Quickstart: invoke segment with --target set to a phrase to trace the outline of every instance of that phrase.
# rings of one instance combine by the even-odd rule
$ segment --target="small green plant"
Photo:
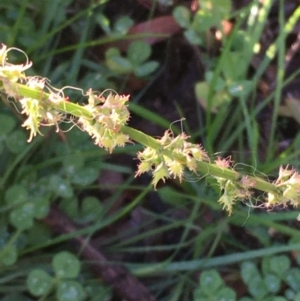
[[[130,116],[127,106],[129,97],[111,93],[106,97],[94,93],[91,89],[84,93],[88,98],[88,103],[82,106],[71,102],[65,97],[63,89],[59,90],[52,87],[48,84],[47,80],[39,77],[27,77],[23,71],[31,67],[31,63],[27,61],[24,65],[13,65],[6,59],[10,50],[4,44],[0,52],[0,60],[2,64],[0,71],[0,89],[10,98],[14,98],[21,107],[21,113],[26,114],[27,118],[22,126],[30,131],[29,142],[38,134],[42,134],[40,129],[41,125],[54,126],[59,130],[59,123],[70,121],[94,138],[95,144],[111,152],[118,146],[122,146],[134,140],[145,146],[144,150],[138,153],[140,163],[136,175],[152,171],[154,188],[160,180],[171,178],[182,180],[186,169],[196,174],[200,173],[215,178],[223,193],[219,200],[223,207],[231,215],[235,201],[246,199],[251,200],[254,188],[268,193],[266,207],[270,208],[279,205],[291,204],[296,207],[299,203],[300,186],[300,175],[292,168],[280,168],[278,179],[272,183],[268,182],[261,178],[244,175],[234,170],[233,162],[229,158],[225,159],[219,157],[212,163],[206,153],[200,145],[188,142],[188,136],[183,133],[176,136],[170,131],[166,131],[162,139],[156,139],[126,125]]]
[[[132,73],[137,76],[140,77],[146,76],[153,72],[158,66],[158,62],[152,61],[147,61],[151,54],[151,47],[146,43],[142,41],[135,41],[130,44],[127,51],[127,57],[123,57],[120,52],[119,48],[111,48],[106,51],[105,56],[105,61],[107,66],[113,71],[117,74],[128,73]]]
[[[134,23],[132,19],[127,16],[123,16],[117,19],[115,23],[112,26],[110,20],[102,13],[98,13],[95,17],[97,24],[101,26],[102,30],[107,34],[112,37],[124,37],[128,32],[130,28]]]
[[[262,261],[261,268],[258,268],[256,264],[252,262],[244,262],[241,267],[241,275],[244,282],[247,286],[250,297],[244,297],[239,301],[248,301],[273,300],[277,301],[300,300],[300,287],[299,283],[300,275],[300,271],[299,267],[292,267],[290,259],[284,255],[279,255],[281,256],[265,257]]]
[[[31,294],[37,297],[40,297],[51,294],[54,288],[56,292],[56,299],[60,301],[79,301],[84,299],[85,295],[83,287],[81,283],[75,280],[80,272],[80,262],[73,254],[64,251],[59,253],[55,255],[52,261],[52,267],[54,274],[54,278],[48,273],[40,269],[36,269],[32,270],[28,276],[27,281],[27,288]]]
[[[242,280],[246,286],[245,290],[246,292],[243,297],[239,298],[233,290],[225,284],[220,275],[216,270],[205,271],[200,275],[198,287],[194,291],[194,301],[202,301],[206,300],[213,301],[237,301],[235,300],[244,301],[295,301],[300,300],[300,286],[299,282],[300,276],[300,267],[292,267],[290,259],[284,255],[278,255],[280,256],[264,257],[259,268],[256,263],[247,261],[242,263],[240,272]]]
[[[201,7],[198,9],[193,17],[191,15],[191,11],[183,6],[178,6],[174,9],[173,14],[176,20],[184,30],[184,34],[188,41],[194,44],[203,46],[207,44],[206,41],[209,31],[212,27],[216,28],[221,29],[222,25],[222,20],[227,19],[230,15],[232,5],[231,0],[221,1],[223,2],[217,1],[206,0],[201,2]]]
[[[227,286],[225,284],[218,272],[214,270],[208,270],[210,271],[205,271],[200,275],[199,282],[199,287],[194,290],[194,297],[193,301],[236,301],[236,293],[231,289]]]

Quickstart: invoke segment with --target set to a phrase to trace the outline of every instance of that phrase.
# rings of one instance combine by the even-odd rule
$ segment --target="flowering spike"
[[[0,49],[0,91],[20,102],[23,113],[28,116],[22,126],[30,130],[29,142],[35,136],[42,133],[38,130],[40,125],[55,125],[58,132],[58,124],[70,115],[78,119],[77,123],[95,140],[95,144],[105,148],[111,153],[116,146],[123,146],[132,139],[146,146],[144,150],[138,153],[139,164],[136,176],[149,171],[153,171],[153,181],[154,189],[160,180],[164,181],[169,178],[183,180],[185,168],[195,173],[201,172],[213,176],[218,182],[223,193],[219,200],[230,216],[234,203],[239,199],[250,198],[252,193],[252,187],[266,192],[268,196],[266,206],[270,207],[291,204],[295,206],[300,206],[300,175],[292,168],[280,167],[278,179],[274,183],[270,183],[265,180],[251,176],[243,176],[238,172],[234,171],[234,165],[230,158],[218,158],[211,164],[209,158],[201,146],[187,141],[189,137],[183,133],[177,136],[170,130],[166,131],[161,139],[155,139],[141,132],[126,126],[130,116],[127,108],[128,96],[122,96],[111,92],[106,98],[102,95],[96,95],[91,89],[87,92],[88,102],[84,107],[71,102],[64,95],[62,90],[57,90],[50,86],[48,80],[38,77],[26,77],[25,70],[32,66],[26,55],[26,63],[22,65],[12,65],[7,59],[8,52],[13,49],[2,45]]]

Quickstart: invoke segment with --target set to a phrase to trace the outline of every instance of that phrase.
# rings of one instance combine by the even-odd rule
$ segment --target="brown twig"
[[[96,276],[101,277],[107,284],[111,286],[116,293],[122,298],[128,301],[154,301],[156,300],[150,293],[147,288],[124,267],[122,266],[113,265],[109,264],[107,258],[96,248],[82,236],[72,238],[71,242],[75,244],[76,248],[80,249],[82,257],[93,262],[92,268]],[[52,206],[49,214],[43,221],[56,232],[62,234],[74,232],[78,230],[78,229],[71,219],[57,207]]]
[[[288,66],[291,62],[293,58],[298,51],[300,47],[300,33],[298,33],[297,36],[296,40],[291,46],[288,50],[285,57],[285,68],[286,70]]]

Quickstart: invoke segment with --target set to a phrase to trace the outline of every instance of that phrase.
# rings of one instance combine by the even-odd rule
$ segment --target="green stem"
[[[158,150],[161,146],[159,142],[157,140],[150,136],[140,131],[135,129],[128,126],[124,126],[122,127],[122,131],[125,135],[126,134],[131,137],[130,138],[139,143],[147,147],[149,147]]]
[[[51,96],[49,93],[17,83],[11,83],[13,90],[23,97],[29,97],[35,99],[40,99],[43,101],[47,101],[54,108],[60,111],[77,117],[92,118],[92,115],[89,110],[78,104],[62,99],[62,101],[54,102],[49,100]],[[198,162],[198,171],[203,174],[226,179],[232,181],[236,181],[242,178],[243,174],[233,170],[226,168],[222,168],[212,163],[205,162],[201,161],[203,162]],[[145,146],[158,150],[161,146],[157,140],[150,136],[140,131],[135,129],[128,126],[122,126],[122,132],[127,135],[133,140]],[[278,189],[275,185],[257,177],[247,176],[253,183],[254,188],[266,192],[277,193]]]
[[[224,178],[230,180],[235,181],[241,178],[244,175],[231,169],[224,169],[219,167],[214,164],[202,161],[200,161],[197,166],[199,172],[216,177]],[[122,128],[122,132],[130,136],[134,140],[142,145],[156,149],[160,148],[160,145],[155,139],[148,135],[142,132],[127,126]],[[278,191],[277,187],[273,184],[266,181],[260,178],[250,176],[246,176],[254,183],[254,187],[259,190],[267,192],[275,193],[279,192]]]

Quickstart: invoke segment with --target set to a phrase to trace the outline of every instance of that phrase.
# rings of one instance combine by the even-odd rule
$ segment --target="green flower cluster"
[[[184,169],[187,168],[192,172],[197,173],[197,162],[202,161],[208,161],[209,159],[206,153],[200,145],[194,144],[186,141],[189,137],[183,133],[173,138],[173,134],[170,130],[166,130],[162,138],[157,140],[160,146],[158,149],[147,147],[141,152],[138,153],[138,157],[141,162],[136,173],[137,176],[145,172],[152,171],[153,175],[153,182],[154,188],[160,180],[164,181],[168,178],[178,178],[181,182],[184,175]]]
[[[83,107],[91,113],[91,119],[84,116],[80,117],[78,121],[84,131],[88,132],[91,137],[95,139],[95,144],[105,148],[111,153],[116,146],[124,146],[126,142],[130,142],[129,136],[121,132],[122,127],[125,126],[129,119],[130,115],[126,104],[130,96],[123,96],[116,94],[114,95],[111,93],[105,98],[101,96],[97,96],[93,94],[92,90],[88,90],[89,97],[88,104]]]
[[[267,208],[276,206],[280,204],[285,206],[289,203],[296,207],[300,205],[300,173],[296,172],[294,168],[288,169],[288,165],[285,169],[281,165],[279,172],[279,176],[274,183],[278,189],[278,193],[268,193],[268,197],[266,205]]]
[[[215,177],[219,185],[221,190],[223,193],[218,202],[222,204],[224,209],[231,215],[232,214],[233,206],[237,200],[246,199],[250,199],[252,195],[251,187],[252,189],[255,184],[253,180],[248,177],[244,175],[240,179],[230,180],[223,177]],[[232,169],[232,163],[231,158],[222,158],[218,157],[215,161],[215,165],[223,169]]]
[[[36,77],[27,77],[24,72],[26,70],[31,67],[32,63],[27,60],[25,64],[17,65],[9,63],[7,56],[9,51],[14,50],[14,48],[8,48],[3,44],[0,53],[0,79],[3,85],[0,85],[0,89],[8,96],[18,100],[21,105],[22,109],[21,113],[28,116],[22,125],[24,127],[30,131],[30,136],[28,140],[29,142],[38,134],[42,134],[39,130],[40,124],[53,126],[55,124],[58,129],[58,122],[63,119],[63,115],[57,110],[53,104],[64,101],[64,94],[60,91],[52,91],[46,80],[44,78]],[[28,87],[39,91],[39,97],[20,97],[18,82],[22,82]],[[47,87],[50,93],[46,98],[44,91]]]
[[[94,139],[96,144],[112,152],[116,146],[123,146],[130,141],[129,136],[121,132],[122,127],[126,124],[129,119],[130,115],[126,104],[130,96],[113,95],[111,92],[108,97],[96,96],[90,89],[87,94],[88,98],[88,104],[82,107],[75,104],[71,104],[65,96],[62,89],[60,90],[52,88],[46,79],[38,77],[27,77],[24,72],[33,65],[28,61],[23,65],[14,65],[9,63],[7,59],[7,53],[15,48],[8,48],[3,44],[0,53],[0,89],[7,95],[20,102],[22,109],[21,113],[27,115],[27,117],[22,126],[30,131],[29,143],[37,134],[41,134],[39,127],[43,125],[51,126],[55,125],[58,131],[60,122],[66,120],[66,113],[71,109],[73,114],[79,118],[71,121],[78,125]],[[20,89],[23,89],[28,87],[27,93],[27,97],[21,97]],[[35,91],[29,96],[30,91]]]
[[[21,126],[25,127],[28,130],[30,130],[30,136],[27,142],[29,142],[38,134],[43,135],[38,128],[42,125],[47,126],[51,126],[55,125],[58,133],[59,129],[58,124],[66,118],[59,110],[57,110],[55,105],[59,103],[63,103],[65,101],[65,97],[61,91],[51,91],[45,79],[37,77],[28,77],[26,85],[31,88],[40,91],[40,97],[39,99],[32,97],[26,97],[19,99],[19,103],[21,104],[22,108],[22,114],[26,114],[28,117]],[[48,88],[51,93],[47,96],[43,94],[46,87]]]
[[[2,47],[0,50],[0,77],[3,82],[2,87],[1,85],[1,90],[5,89],[6,93],[10,96],[15,97],[15,91],[14,94],[9,93],[9,91],[8,87],[4,87],[11,82],[17,82],[20,80],[25,80],[26,78],[24,71],[31,67],[32,63],[27,60],[26,64],[18,65],[12,64],[8,62],[7,57],[8,52],[14,49],[15,48],[7,48],[7,46],[3,44],[2,43]],[[25,53],[26,59],[27,57]]]

